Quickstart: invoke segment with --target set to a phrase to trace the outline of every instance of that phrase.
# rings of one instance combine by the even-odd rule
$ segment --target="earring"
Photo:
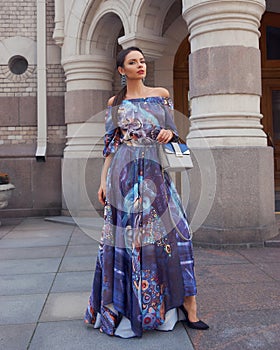
[[[127,85],[127,81],[126,76],[127,75],[123,74],[121,76],[121,86],[124,87]]]

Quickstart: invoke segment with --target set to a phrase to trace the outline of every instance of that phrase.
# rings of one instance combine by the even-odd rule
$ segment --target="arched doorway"
[[[273,12],[266,12],[262,18],[261,29],[261,37],[260,42],[262,65],[262,88],[261,111],[263,115],[262,123],[265,131],[268,136],[268,142],[274,149],[274,173],[276,197],[276,210],[280,210],[280,200],[278,206],[278,196],[280,198],[280,5],[279,7],[279,13]]]
[[[180,136],[185,139],[188,132],[188,120],[185,118],[188,118],[190,113],[190,108],[188,99],[189,87],[189,65],[188,58],[190,51],[190,45],[187,36],[182,42],[179,47],[175,56],[174,65],[174,108],[178,111],[183,113],[175,117],[176,124],[178,128]]]

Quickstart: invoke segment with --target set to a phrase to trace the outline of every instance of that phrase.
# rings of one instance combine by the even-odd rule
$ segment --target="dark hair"
[[[144,55],[141,49],[137,47],[131,46],[133,47],[129,47],[120,51],[117,56],[116,63],[117,69],[118,67],[122,67],[124,66],[124,62],[127,55],[129,53],[133,51],[137,51],[141,53],[144,57]],[[127,91],[127,87],[125,85],[116,95],[112,105],[115,106],[117,106],[121,104],[126,95]],[[112,116],[116,118],[116,115],[114,115]]]

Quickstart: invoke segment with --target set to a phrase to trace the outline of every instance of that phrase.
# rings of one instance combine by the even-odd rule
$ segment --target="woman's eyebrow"
[[[139,59],[137,58],[132,58],[127,61],[135,61],[140,60],[144,60],[144,57],[140,58]]]

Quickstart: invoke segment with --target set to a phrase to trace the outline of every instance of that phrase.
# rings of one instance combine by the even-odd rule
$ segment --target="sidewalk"
[[[76,226],[46,221],[42,218],[29,218],[15,221],[10,225],[2,221],[0,232],[0,350],[64,350],[96,349],[100,350],[137,349],[145,350],[156,349],[189,350],[236,349],[280,349],[279,333],[280,325],[280,248],[258,248],[234,250],[215,250],[195,248],[196,273],[198,286],[198,296],[199,314],[211,327],[209,331],[201,332],[185,328],[182,323],[178,323],[173,332],[146,332],[142,339],[122,339],[101,334],[98,330],[90,329],[84,326],[82,319],[90,292],[98,244]]]

